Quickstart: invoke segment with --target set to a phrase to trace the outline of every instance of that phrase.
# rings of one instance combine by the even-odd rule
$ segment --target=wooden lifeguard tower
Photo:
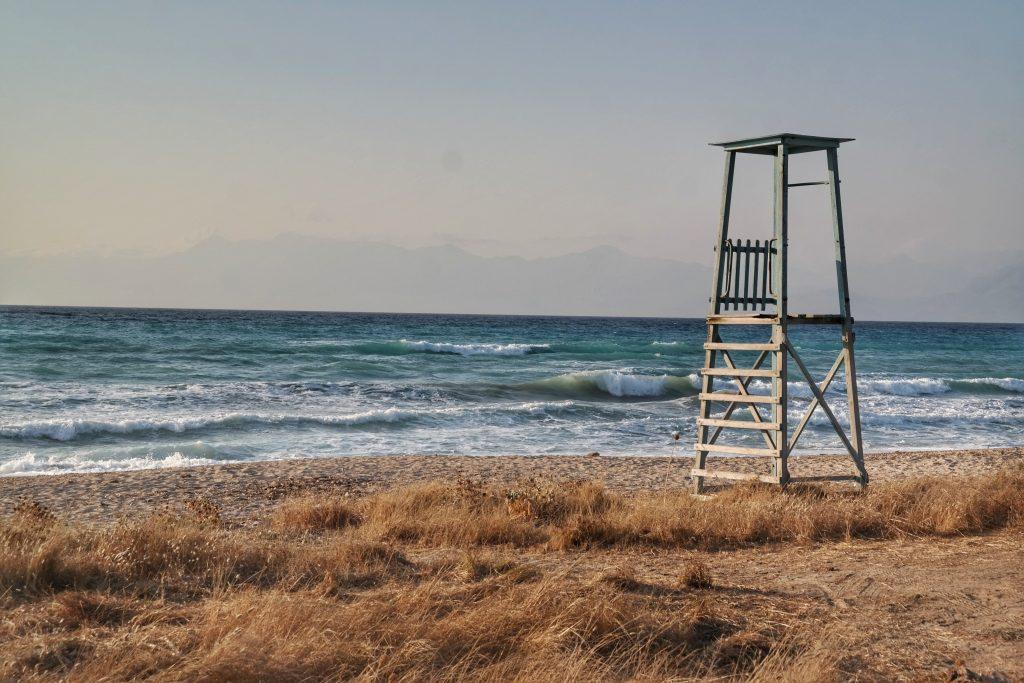
[[[701,388],[695,463],[691,473],[694,493],[702,492],[705,478],[756,480],[784,485],[792,481],[853,481],[864,487],[869,479],[864,466],[855,370],[853,321],[850,306],[837,155],[839,145],[852,139],[783,134],[713,144],[726,152],[721,214],[716,245]],[[788,309],[787,270],[788,230],[787,220],[789,188],[824,184],[830,191],[835,254],[839,314],[794,314]],[[774,155],[774,232],[768,239],[732,239],[729,228],[735,164],[738,154]],[[790,477],[787,459],[818,406],[828,418],[854,463],[856,474],[819,477]],[[816,383],[787,335],[790,325],[837,325],[843,348],[820,383]],[[789,183],[789,155],[824,151],[828,176],[822,181]],[[713,453],[768,456],[771,470],[764,475],[707,468],[707,457]],[[787,384],[790,357],[814,395],[809,406],[790,433]],[[849,412],[848,435],[823,396],[841,367],[845,370],[846,390]],[[736,326],[754,326],[770,333],[770,338],[756,343],[723,341],[723,332]],[[754,447],[718,442],[726,430],[742,433],[760,432],[765,447]],[[747,388],[755,378],[771,380],[770,395],[752,394]],[[738,367],[732,353],[758,353],[750,367]],[[733,391],[717,391],[716,380],[734,383]],[[749,420],[734,419],[734,413],[743,407],[751,415]],[[724,405],[724,413],[714,415],[712,407]],[[758,406],[767,407],[770,414],[763,416]],[[762,366],[770,359],[770,369]]]

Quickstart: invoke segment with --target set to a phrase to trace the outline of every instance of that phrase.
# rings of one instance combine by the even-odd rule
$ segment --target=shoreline
[[[294,459],[107,472],[0,477],[0,514],[10,513],[19,500],[36,501],[60,515],[91,522],[109,522],[125,515],[148,512],[202,498],[219,506],[229,521],[244,522],[262,517],[285,497],[309,493],[334,493],[356,497],[394,486],[433,480],[473,480],[507,485],[530,479],[557,481],[589,479],[602,481],[609,489],[626,493],[666,489],[685,489],[693,456],[479,455],[363,455]],[[1009,466],[1024,465],[1024,447],[983,449],[894,451],[866,454],[865,464],[873,483],[929,476],[965,477],[994,472]],[[793,456],[790,469],[795,476],[846,473],[854,471],[848,457],[830,454]],[[764,458],[722,457],[712,459],[716,465],[750,473],[765,467]]]

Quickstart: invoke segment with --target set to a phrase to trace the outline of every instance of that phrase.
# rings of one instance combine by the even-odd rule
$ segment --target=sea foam
[[[677,397],[696,393],[695,375],[684,376],[668,375],[649,375],[617,370],[599,370],[565,374],[531,383],[526,387],[544,392],[584,398],[604,395],[619,398],[646,398]]]
[[[162,456],[156,453],[137,455],[120,458],[94,456],[77,452],[43,455],[30,451],[0,465],[0,476],[7,476],[121,471],[158,468],[186,467],[216,464],[225,461],[219,458],[193,454],[190,448],[184,447],[179,450],[174,450]],[[196,449],[200,453],[206,453],[209,449],[201,445]]]
[[[523,356],[528,354],[546,351],[550,349],[549,344],[500,343],[459,343],[416,341],[403,339],[398,342],[407,349],[416,352],[445,354],[465,356]]]

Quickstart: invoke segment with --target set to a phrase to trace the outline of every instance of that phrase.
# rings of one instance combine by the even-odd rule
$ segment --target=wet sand
[[[437,479],[447,480],[468,479],[503,484],[530,479],[554,481],[589,479],[602,481],[610,488],[622,492],[686,488],[692,459],[688,457],[522,456],[454,456],[399,455],[393,456],[360,456],[239,463],[211,466],[104,473],[0,478],[0,513],[8,513],[19,500],[35,501],[64,516],[89,522],[103,522],[200,498],[219,505],[226,519],[237,521],[258,518],[284,497],[313,491],[358,495],[397,485]],[[873,484],[922,476],[966,476],[996,471],[1007,466],[1024,467],[1024,447],[980,450],[891,452],[866,455],[866,465]],[[838,455],[794,456],[789,463],[793,476],[854,473],[850,459]],[[766,468],[763,458],[708,458],[715,468],[754,472]]]

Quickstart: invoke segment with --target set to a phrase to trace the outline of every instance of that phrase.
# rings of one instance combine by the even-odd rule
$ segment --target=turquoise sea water
[[[705,330],[702,320],[526,317],[0,307],[0,475],[77,472],[345,454],[441,453],[483,454],[600,453],[609,454],[690,454],[695,434],[697,372],[702,365]],[[865,446],[871,451],[965,445],[988,447],[1024,444],[1024,325],[968,325],[929,323],[857,323],[857,355]],[[792,337],[815,376],[822,377],[838,349],[835,328],[795,329]],[[820,410],[800,443],[811,452],[839,450],[840,445]],[[811,396],[805,385],[791,381],[792,411],[802,412]],[[845,412],[844,384],[837,380],[829,394],[838,412]]]

